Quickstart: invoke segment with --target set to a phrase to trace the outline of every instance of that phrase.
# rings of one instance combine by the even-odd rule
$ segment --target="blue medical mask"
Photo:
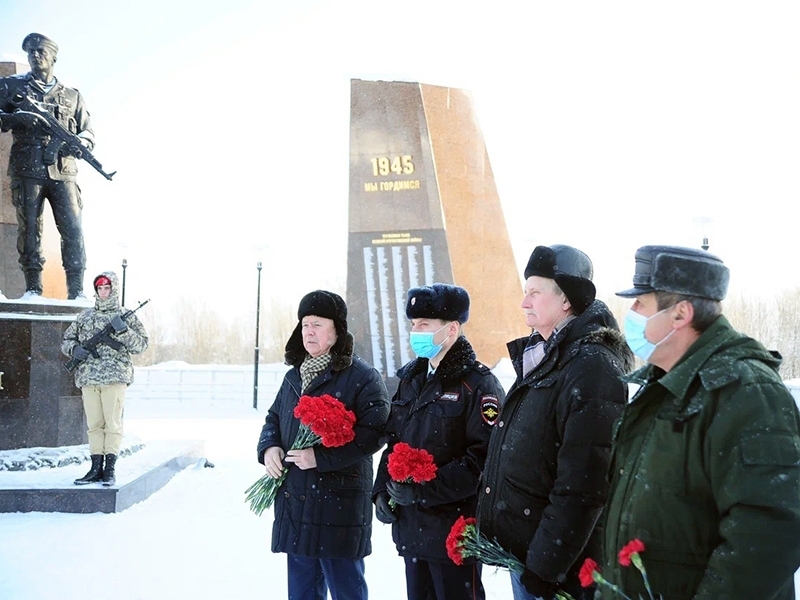
[[[646,326],[649,320],[673,307],[669,307],[660,311],[649,317],[646,317],[630,309],[626,315],[624,327],[624,335],[627,343],[633,353],[644,361],[647,362],[655,349],[670,337],[674,333],[674,329],[661,340],[657,343],[653,343],[646,339],[645,334]]]
[[[436,334],[449,325],[447,324],[435,332],[410,332],[410,345],[412,350],[418,357],[430,359],[436,356],[442,350],[443,344],[447,337],[443,340],[441,344],[434,344],[433,339]]]

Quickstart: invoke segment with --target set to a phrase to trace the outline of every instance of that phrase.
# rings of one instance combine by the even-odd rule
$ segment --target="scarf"
[[[315,358],[308,355],[299,368],[301,379],[302,391],[304,392],[315,378],[328,367],[332,359],[330,352]]]

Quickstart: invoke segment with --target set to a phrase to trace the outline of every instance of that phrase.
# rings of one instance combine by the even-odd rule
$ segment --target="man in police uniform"
[[[388,445],[382,456],[373,490],[377,519],[384,523],[392,523],[393,538],[399,554],[404,557],[408,600],[481,600],[486,597],[481,581],[481,565],[473,559],[465,560],[463,565],[457,565],[447,556],[446,537],[459,516],[474,517],[477,500],[477,485],[486,457],[490,434],[504,398],[504,390],[489,368],[477,361],[475,353],[461,330],[469,315],[469,297],[466,290],[458,286],[436,283],[408,290],[406,313],[412,324],[410,345],[417,357],[398,371],[399,387],[393,398],[386,432]],[[392,481],[388,472],[388,457],[399,442],[430,452],[437,467],[435,478],[425,484]]]
[[[12,131],[13,139],[7,173],[11,180],[12,201],[17,210],[19,264],[25,275],[26,296],[37,296],[42,294],[42,271],[44,260],[41,249],[42,213],[45,199],[49,200],[61,240],[62,261],[66,276],[69,300],[83,296],[83,278],[86,262],[81,221],[82,202],[76,180],[76,157],[59,153],[51,165],[45,162],[45,150],[50,139],[47,123],[43,118],[30,112],[18,111],[12,100],[18,93],[28,97],[47,110],[72,133],[76,134],[90,151],[94,145],[94,135],[91,128],[88,112],[79,91],[65,86],[53,76],[58,47],[54,41],[39,33],[31,33],[23,40],[22,47],[27,54],[31,72],[0,79],[0,131]]]

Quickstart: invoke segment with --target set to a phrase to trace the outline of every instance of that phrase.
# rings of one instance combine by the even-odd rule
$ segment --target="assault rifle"
[[[71,132],[45,108],[33,99],[18,92],[11,98],[10,102],[18,111],[34,113],[44,119],[49,126],[47,130],[50,139],[44,153],[43,160],[46,165],[54,165],[59,153],[73,156],[79,159],[83,159],[108,180],[111,180],[116,171],[109,174],[104,171],[101,163],[97,160],[89,149],[80,142],[81,138]]]
[[[123,333],[127,330],[127,326],[124,322],[119,326],[115,327],[113,322],[117,319],[112,319],[101,331],[97,333],[84,343],[80,345],[86,350],[95,358],[99,358],[97,347],[102,343],[107,345],[118,351],[123,347],[122,343],[110,336],[114,333]],[[79,359],[74,357],[64,364],[67,371],[71,372],[86,359]],[[120,317],[123,322],[149,302],[149,299],[140,303],[138,307],[132,310],[127,311]]]

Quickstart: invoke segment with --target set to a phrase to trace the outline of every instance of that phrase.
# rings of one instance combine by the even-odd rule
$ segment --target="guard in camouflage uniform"
[[[123,321],[122,314],[126,311],[120,306],[118,278],[114,272],[105,272],[95,278],[93,285],[96,292],[95,307],[81,312],[65,332],[61,348],[62,353],[82,361],[75,370],[75,385],[81,389],[87,422],[92,467],[86,475],[73,483],[80,485],[100,481],[109,486],[115,484],[115,464],[121,444],[123,432],[122,419],[126,387],[133,381],[133,369],[131,355],[145,351],[148,345],[148,337],[142,324],[134,313]],[[111,323],[116,332],[111,337],[120,343],[119,350],[103,343],[96,347],[97,357],[82,345],[104,328]]]
[[[77,166],[75,157],[59,153],[52,164],[46,164],[45,150],[50,140],[47,123],[43,118],[30,112],[14,112],[16,108],[12,100],[17,93],[29,97],[46,109],[71,132],[77,135],[90,151],[94,146],[94,138],[87,109],[80,93],[76,90],[65,86],[53,76],[53,72],[59,46],[44,35],[33,33],[25,37],[21,48],[27,53],[31,72],[0,79],[0,131],[12,130],[13,138],[8,168],[13,203],[17,210],[19,263],[25,277],[27,295],[42,295],[42,271],[44,260],[41,249],[42,215],[45,199],[49,200],[56,225],[61,237],[61,254],[67,282],[68,298],[73,299],[83,296],[83,279],[86,261],[81,221],[82,204],[79,187],[76,183]]]

